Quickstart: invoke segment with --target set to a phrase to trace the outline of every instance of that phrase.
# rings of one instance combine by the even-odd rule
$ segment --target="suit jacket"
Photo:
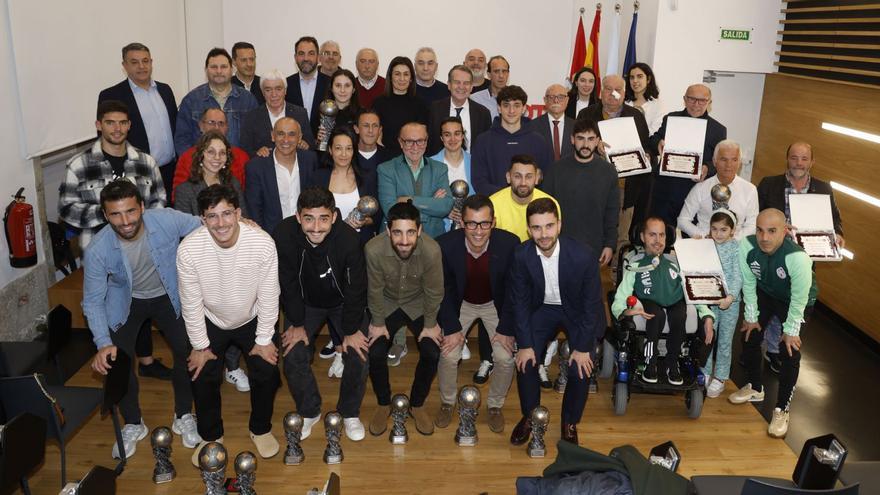
[[[274,145],[272,138],[272,128],[268,108],[264,104],[243,115],[240,136],[241,147],[253,158],[257,150],[264,146],[272,149]],[[315,150],[315,142],[307,112],[303,107],[286,102],[285,109],[285,116],[293,118],[301,126],[302,137],[309,145],[309,149]]]
[[[251,218],[265,231],[270,234],[283,219],[275,170],[274,155],[267,157],[259,157],[251,159],[245,167],[246,179],[245,196]],[[311,177],[317,164],[317,158],[314,152],[303,150],[297,150],[297,164],[299,172],[301,189],[307,187],[311,182]]]
[[[255,75],[249,91],[253,94],[257,101],[261,105],[265,105],[265,99],[260,86],[260,76]],[[231,78],[231,83],[235,85],[240,87],[244,87],[244,83],[235,75]]]
[[[384,215],[388,215],[390,208],[395,204],[399,196],[408,196],[412,198],[413,205],[421,212],[421,222],[424,232],[434,239],[445,232],[444,219],[452,209],[453,203],[452,195],[449,189],[448,170],[446,165],[424,156],[424,166],[419,178],[422,187],[420,192],[416,192],[416,184],[412,172],[404,155],[400,155],[378,166],[378,198]],[[434,192],[441,188],[446,190],[446,196],[442,198],[434,198]]]
[[[101,91],[98,98],[98,103],[108,100],[119,100],[126,104],[129,110],[129,118],[131,125],[127,138],[128,142],[145,153],[150,154],[149,144],[143,120],[127,78],[121,82]],[[172,135],[172,145],[175,131],[178,109],[172,90],[169,85],[156,81],[156,87],[167,109]],[[167,164],[156,164],[160,166]]]
[[[438,314],[438,321],[445,335],[453,334],[462,330],[459,318],[467,281],[466,257],[470,256],[465,245],[464,229],[457,229],[444,234],[436,239],[441,249],[444,274],[444,295]],[[513,336],[513,306],[506,298],[510,293],[506,289],[509,280],[510,266],[515,248],[520,244],[518,236],[501,229],[494,228],[491,232],[488,248],[490,284],[494,303],[499,317],[498,332],[504,335]]]
[[[559,284],[563,311],[566,316],[576,327],[566,329],[574,349],[581,352],[593,352],[596,338],[604,332],[605,318],[604,314],[599,315],[599,310],[605,311],[601,299],[601,288],[597,257],[590,248],[567,236],[560,236],[558,240],[560,244],[559,261]],[[511,269],[512,293],[517,345],[521,348],[533,348],[535,344],[530,324],[531,315],[543,304],[545,288],[543,265],[533,240],[529,240],[516,248]]]
[[[428,155],[434,155],[444,147],[440,138],[442,120],[449,116],[451,98],[447,97],[438,100],[431,103],[429,109],[429,121],[428,130],[429,134]],[[478,135],[489,129],[492,123],[492,118],[490,112],[482,105],[469,98],[470,132],[469,140],[472,148]]]
[[[317,78],[316,87],[311,109],[309,111],[312,134],[316,135],[320,117],[318,109],[330,84],[330,77],[318,71]],[[303,98],[300,86],[300,74],[296,73],[286,78],[287,86],[286,100],[293,104],[304,108]]]
[[[544,113],[539,117],[527,123],[526,127],[536,132],[544,138],[553,150],[553,138],[551,129],[552,127],[549,113]],[[574,154],[574,147],[571,141],[571,137],[575,119],[563,115],[564,126],[562,135],[560,137],[560,148],[561,152],[560,157],[566,157]]]
[[[757,187],[760,211],[769,208],[774,208],[784,212],[786,211],[786,204],[785,189],[788,183],[787,177],[783,174],[781,175],[764,177]],[[830,198],[834,228],[835,232],[839,235],[843,235],[842,223],[839,210],[834,199],[833,190],[829,183],[823,181],[811,176],[807,193],[814,194],[828,194]]]
[[[362,170],[361,182],[357,186],[359,197],[370,196],[378,199],[377,171],[373,170]],[[332,170],[330,168],[322,166],[317,166],[311,176],[311,181],[310,186],[317,186],[329,189]],[[380,209],[372,216],[373,220],[372,225],[362,227],[359,232],[364,243],[374,236],[378,230],[380,220],[382,215]]]

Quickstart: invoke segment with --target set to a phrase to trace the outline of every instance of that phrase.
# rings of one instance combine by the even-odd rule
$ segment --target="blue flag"
[[[630,67],[637,62],[636,49],[636,35],[638,12],[634,12],[626,49],[622,75],[626,78]]]

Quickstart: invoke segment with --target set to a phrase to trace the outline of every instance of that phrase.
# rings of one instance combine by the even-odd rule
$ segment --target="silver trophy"
[[[371,217],[379,210],[379,202],[373,196],[362,196],[359,200],[355,208],[351,210],[346,219],[346,223],[362,223],[366,218]]]
[[[544,437],[549,420],[549,411],[546,407],[539,405],[532,412],[529,419],[532,431],[531,439],[528,445],[527,452],[530,458],[543,458],[546,453],[546,449]]]
[[[471,385],[466,385],[461,388],[458,398],[460,419],[458,428],[455,435],[455,441],[460,447],[476,445],[478,438],[476,426],[476,419],[481,401],[479,389]]]
[[[255,455],[249,451],[245,451],[238,454],[234,461],[234,467],[236,474],[236,487],[241,495],[256,495],[256,491],[254,487],[256,476],[257,460]]]
[[[335,101],[331,99],[325,99],[320,104],[318,109],[320,114],[319,129],[324,130],[324,134],[319,145],[319,150],[323,152],[327,150],[330,135],[335,125],[336,116],[339,112],[339,108]]]
[[[731,196],[731,190],[728,186],[718,183],[712,187],[710,193],[713,203],[713,211],[720,208],[729,209],[729,203]]]
[[[304,453],[300,445],[301,439],[301,434],[304,420],[301,415],[294,412],[290,412],[285,415],[283,420],[285,436],[287,441],[287,446],[285,451],[284,460],[284,465],[300,465],[304,460]]]
[[[453,198],[453,210],[458,212],[460,215],[463,205],[463,204],[469,193],[469,186],[465,180],[457,179],[450,184],[450,188]]]
[[[325,432],[327,440],[327,445],[324,452],[323,459],[326,464],[338,464],[342,462],[344,457],[340,442],[343,425],[343,419],[342,415],[334,411],[327,414],[324,419]]]
[[[569,367],[570,351],[570,347],[567,339],[561,342],[559,346],[559,359],[558,363],[559,373],[554,388],[557,393],[564,394],[567,383],[567,376]]]
[[[209,442],[203,446],[199,453],[198,460],[202,478],[206,487],[205,495],[226,495],[227,492],[224,485],[225,475],[225,470],[227,462],[227,453],[225,448],[221,443],[215,442]]]
[[[408,443],[408,435],[405,424],[407,416],[409,412],[410,404],[408,397],[404,394],[397,394],[392,397],[391,404],[392,427],[389,436],[389,441],[395,445]]]
[[[151,435],[151,442],[152,450],[155,460],[155,465],[152,478],[154,483],[159,484],[172,481],[176,477],[176,472],[171,460],[171,447],[173,439],[173,432],[167,427],[162,426],[154,429]]]

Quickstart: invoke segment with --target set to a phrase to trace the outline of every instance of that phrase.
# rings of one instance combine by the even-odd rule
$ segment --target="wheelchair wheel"
[[[614,383],[614,387],[612,391],[612,398],[615,415],[624,415],[626,411],[629,393],[628,384],[623,382]]]
[[[685,403],[688,413],[688,417],[692,419],[696,419],[700,417],[703,406],[704,398],[702,388],[696,388],[688,391],[685,396]]]
[[[606,338],[603,342],[602,347],[602,353],[601,368],[599,374],[599,378],[606,379],[612,376],[615,363],[615,355],[616,353],[614,348]]]

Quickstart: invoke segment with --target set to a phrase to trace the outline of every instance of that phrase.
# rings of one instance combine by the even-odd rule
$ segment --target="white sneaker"
[[[195,416],[192,414],[188,413],[179,418],[173,419],[172,428],[173,433],[180,436],[184,447],[191,449],[196,447],[202,440],[197,430],[197,424]]]
[[[303,424],[301,432],[301,440],[305,440],[310,436],[313,426],[321,420],[321,414],[311,418],[304,418]]]
[[[780,408],[775,408],[773,412],[771,420],[768,427],[768,435],[775,438],[783,438],[786,436],[789,425],[789,412],[781,410]]]
[[[142,420],[140,424],[126,424],[122,427],[121,432],[123,446],[126,458],[130,458],[136,451],[136,447],[137,443],[145,438],[149,431],[147,427]],[[115,459],[121,459],[118,448],[118,444],[114,437],[114,442],[112,450],[112,457]]]
[[[342,378],[343,373],[344,369],[344,365],[341,353],[336,353],[333,361],[328,371],[328,377],[333,378]]]
[[[352,418],[344,418],[344,428],[346,436],[353,441],[361,441],[365,436],[365,429],[363,424],[357,416]]]
[[[757,392],[753,389],[750,383],[747,384],[735,392],[731,393],[728,397],[729,402],[736,404],[740,404],[748,402],[760,402],[764,400],[765,394],[764,390]]]
[[[707,397],[711,398],[715,398],[719,397],[724,390],[725,386],[724,381],[713,378],[707,388]]]
[[[250,390],[249,382],[248,378],[246,374],[240,367],[235,370],[231,371],[227,370],[225,373],[225,377],[226,381],[234,385],[239,392],[249,392]]]
[[[551,365],[552,359],[556,354],[558,349],[558,340],[553,339],[547,347],[545,355],[544,363],[543,363],[545,367],[549,367]]]
[[[466,361],[464,360],[469,360],[471,357],[471,353],[467,345],[467,339],[465,339],[464,342],[461,354],[461,360]]]

